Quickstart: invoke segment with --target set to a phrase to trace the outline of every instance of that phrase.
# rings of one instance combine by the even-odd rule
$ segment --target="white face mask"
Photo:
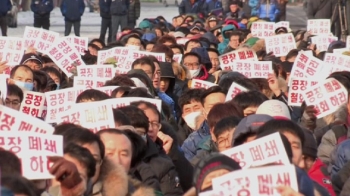
[[[196,70],[189,70],[191,78],[194,78],[198,76],[201,70],[201,66]]]
[[[141,47],[140,46],[132,45],[126,45],[126,47],[134,50],[140,50]]]
[[[193,130],[197,129],[196,128],[196,124],[197,118],[203,113],[201,112],[193,112],[189,114],[187,114],[187,115],[183,117],[187,125]]]

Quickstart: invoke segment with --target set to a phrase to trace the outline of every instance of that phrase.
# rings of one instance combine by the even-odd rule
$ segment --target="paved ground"
[[[141,11],[142,11],[140,19],[145,18],[150,18],[155,17],[159,15],[163,15],[167,20],[171,21],[172,17],[178,14],[178,9],[173,2],[169,2],[169,7],[165,7],[159,3],[142,3]],[[85,12],[81,22],[81,35],[86,37],[93,38],[99,37],[100,25],[101,20],[98,13],[89,13],[87,8]],[[287,12],[287,20],[290,21],[292,29],[300,29],[306,27],[306,18],[305,13],[300,6],[289,6]],[[33,13],[29,11],[27,12],[20,12],[18,16],[18,28],[10,28],[8,31],[8,35],[11,36],[22,37],[24,30],[25,26],[33,26]],[[58,32],[62,35],[64,31],[64,20],[58,7],[51,14],[51,26],[50,30]],[[73,28],[72,33],[73,35]]]

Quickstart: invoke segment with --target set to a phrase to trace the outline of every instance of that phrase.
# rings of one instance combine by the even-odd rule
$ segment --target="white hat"
[[[280,117],[284,118],[291,119],[290,113],[288,107],[285,103],[278,100],[268,100],[264,102],[257,108],[256,114],[264,114],[269,115],[272,117]]]
[[[176,38],[181,38],[185,37],[185,34],[179,31],[177,31],[173,33],[173,36]]]

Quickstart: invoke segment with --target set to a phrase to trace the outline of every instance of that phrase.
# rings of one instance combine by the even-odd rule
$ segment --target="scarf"
[[[209,74],[205,67],[206,66],[202,66],[201,74],[200,75],[202,76],[198,76],[193,79],[206,80],[207,80],[209,76]]]

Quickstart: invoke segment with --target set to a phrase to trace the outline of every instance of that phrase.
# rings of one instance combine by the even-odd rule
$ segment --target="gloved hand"
[[[61,187],[63,187],[67,189],[71,189],[75,187],[81,183],[82,182],[82,178],[81,178],[76,166],[71,162],[67,160],[66,160],[62,157],[50,157],[49,160],[54,163],[53,164],[49,171],[54,177],[55,175],[55,179],[61,183]]]

